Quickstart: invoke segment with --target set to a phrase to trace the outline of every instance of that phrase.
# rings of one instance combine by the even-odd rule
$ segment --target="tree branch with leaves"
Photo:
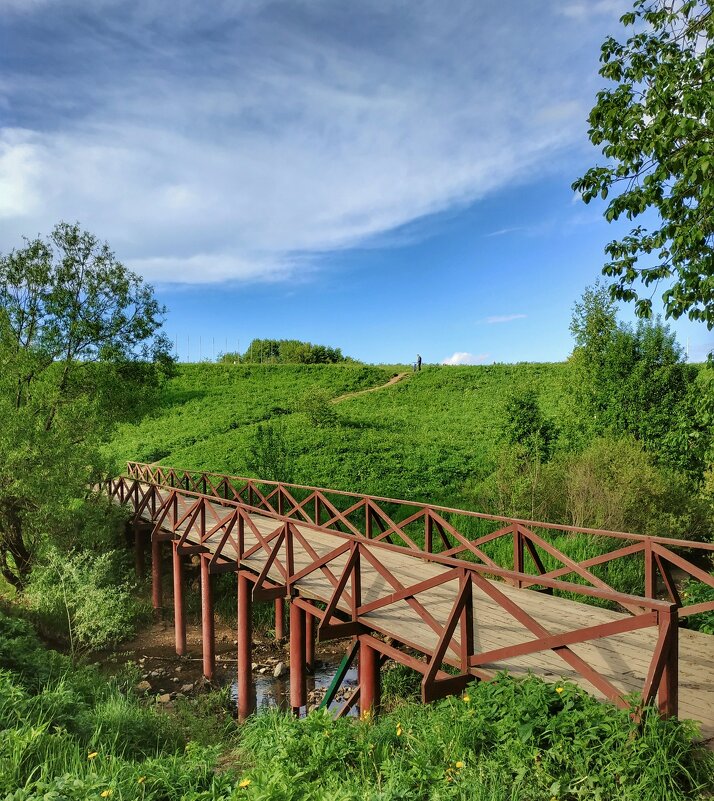
[[[611,241],[605,248],[608,259],[602,273],[612,279],[610,289],[613,298],[635,302],[637,315],[647,318],[652,315],[652,298],[661,286],[666,317],[678,318],[685,314],[714,328],[714,16],[711,0],[636,0],[633,10],[620,18],[631,34],[624,44],[609,36],[602,45],[600,75],[617,86],[600,91],[589,117],[589,137],[608,160],[608,164],[593,167],[572,184],[587,204],[595,198],[610,199],[604,213],[606,220],[636,220],[647,212],[655,214],[654,225],[638,224],[620,239]]]

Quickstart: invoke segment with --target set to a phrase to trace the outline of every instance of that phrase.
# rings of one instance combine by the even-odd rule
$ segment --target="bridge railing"
[[[643,705],[658,699],[659,710],[666,715],[677,714],[678,662],[678,610],[673,603],[619,593],[607,588],[569,583],[553,577],[539,576],[537,581],[545,588],[615,603],[631,613],[625,618],[553,633],[524,607],[523,597],[488,579],[497,578],[519,587],[532,581],[527,574],[488,564],[466,561],[451,555],[427,553],[407,546],[366,539],[362,533],[337,531],[308,520],[298,520],[270,509],[252,507],[238,498],[229,499],[146,480],[146,474],[107,480],[106,490],[117,502],[130,505],[136,519],[152,523],[154,537],[172,539],[180,553],[209,553],[212,572],[254,570],[254,598],[292,597],[306,578],[319,570],[333,588],[324,610],[311,606],[309,611],[320,619],[319,637],[327,639],[377,631],[427,655],[424,662],[377,640],[376,648],[423,673],[422,697],[428,701],[460,690],[474,677],[489,678],[492,664],[544,652],[552,653],[609,700],[624,708],[631,702],[604,673],[577,652],[577,647],[615,635],[651,628],[657,630],[641,692]],[[523,640],[507,646],[476,651],[473,626],[493,624],[489,610],[481,621],[480,604],[486,601],[496,606],[517,624]],[[404,625],[401,635],[382,628],[374,615],[379,609],[401,602],[407,603],[415,618],[433,631],[435,642],[430,649],[411,639],[412,626]],[[430,563],[438,572],[427,579],[405,586],[387,565],[388,554],[399,553]],[[448,584],[453,586],[453,603],[445,621],[439,621],[419,598],[422,593]],[[387,591],[367,602],[363,599],[362,578],[366,569],[381,576]],[[311,531],[335,537],[335,547],[320,555],[308,538]],[[258,510],[262,520],[272,519],[275,525],[269,532],[257,526],[254,517]],[[446,664],[462,671],[455,676],[443,671]]]
[[[581,527],[506,517],[435,505],[310,486],[128,462],[128,476],[145,482],[199,492],[223,499],[237,501],[253,508],[336,531],[359,535],[376,542],[398,544],[422,552],[478,562],[491,567],[509,569],[528,578],[512,578],[515,587],[537,587],[552,594],[545,580],[572,577],[570,581],[612,591],[623,590],[649,599],[665,596],[677,607],[680,618],[714,610],[714,600],[692,603],[681,587],[683,578],[714,588],[714,577],[710,571],[714,543]],[[604,598],[594,603],[609,603]]]

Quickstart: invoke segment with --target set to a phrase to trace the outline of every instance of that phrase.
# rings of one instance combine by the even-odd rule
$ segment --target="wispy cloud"
[[[474,354],[467,352],[455,352],[453,355],[443,360],[441,364],[454,366],[459,365],[475,365],[483,363],[489,358],[490,353]]]
[[[495,237],[502,236],[507,234],[525,230],[524,226],[515,226],[511,227],[507,227],[496,230],[484,235],[487,237]]]
[[[489,324],[498,324],[507,323],[515,320],[528,318],[526,314],[517,313],[515,314],[501,315],[497,315],[486,317],[482,322]]]
[[[280,280],[295,275],[312,255],[349,247],[435,212],[468,203],[552,167],[559,154],[583,136],[582,98],[593,95],[581,54],[585,44],[573,35],[573,21],[554,10],[526,15],[517,1],[477,8],[470,0],[450,0],[448,14],[437,0],[410,5],[373,0],[336,7],[333,3],[254,0],[197,5],[191,0],[174,0],[171,15],[160,0],[42,1],[3,0],[0,9],[5,41],[0,57],[0,252],[17,245],[20,235],[46,231],[59,219],[78,220],[111,243],[122,259],[154,280],[181,282]]]
[[[567,17],[580,21],[588,20],[600,16],[619,17],[632,5],[630,0],[577,0],[574,2],[564,3],[559,6],[560,13]]]

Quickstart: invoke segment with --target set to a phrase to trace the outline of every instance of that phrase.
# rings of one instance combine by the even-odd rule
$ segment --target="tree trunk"
[[[17,505],[7,499],[0,510],[0,571],[5,579],[18,590],[22,590],[26,585],[32,566],[32,555],[26,545],[23,534],[22,520]],[[11,565],[9,557],[13,560]]]

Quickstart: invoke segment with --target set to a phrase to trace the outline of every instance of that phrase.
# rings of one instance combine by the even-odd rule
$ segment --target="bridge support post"
[[[132,526],[134,538],[134,552],[135,570],[137,578],[142,579],[145,577],[145,552],[146,526],[139,523],[133,523]]]
[[[305,654],[306,669],[310,675],[314,675],[315,663],[315,616],[308,612],[305,612],[305,643],[306,647]]]
[[[378,714],[380,708],[381,694],[380,669],[380,655],[378,651],[370,646],[368,636],[359,636],[359,659],[360,715],[365,716]]]
[[[304,610],[291,601],[289,605],[290,610],[290,693],[292,712],[299,716],[300,708],[307,704],[307,692],[305,662],[306,654],[305,640],[306,618]]]
[[[238,576],[237,609],[237,700],[239,720],[243,721],[255,711],[255,702],[252,675],[252,585],[250,579],[239,571]]]
[[[282,598],[277,598],[275,601],[275,637],[276,641],[282,641],[285,637],[285,625],[284,602]]]
[[[203,674],[206,679],[212,680],[215,670],[215,635],[212,578],[209,568],[210,555],[202,554],[200,569],[202,627],[202,644]]]
[[[177,546],[177,541],[172,541],[173,553],[173,574],[174,608],[175,644],[177,655],[182,656],[186,654],[186,628],[184,614],[183,583],[183,567],[182,558]]]
[[[157,535],[153,535],[151,543],[151,548],[152,558],[151,562],[152,578],[152,604],[155,618],[159,619],[162,617],[163,607],[162,568],[162,554],[161,541]]]

